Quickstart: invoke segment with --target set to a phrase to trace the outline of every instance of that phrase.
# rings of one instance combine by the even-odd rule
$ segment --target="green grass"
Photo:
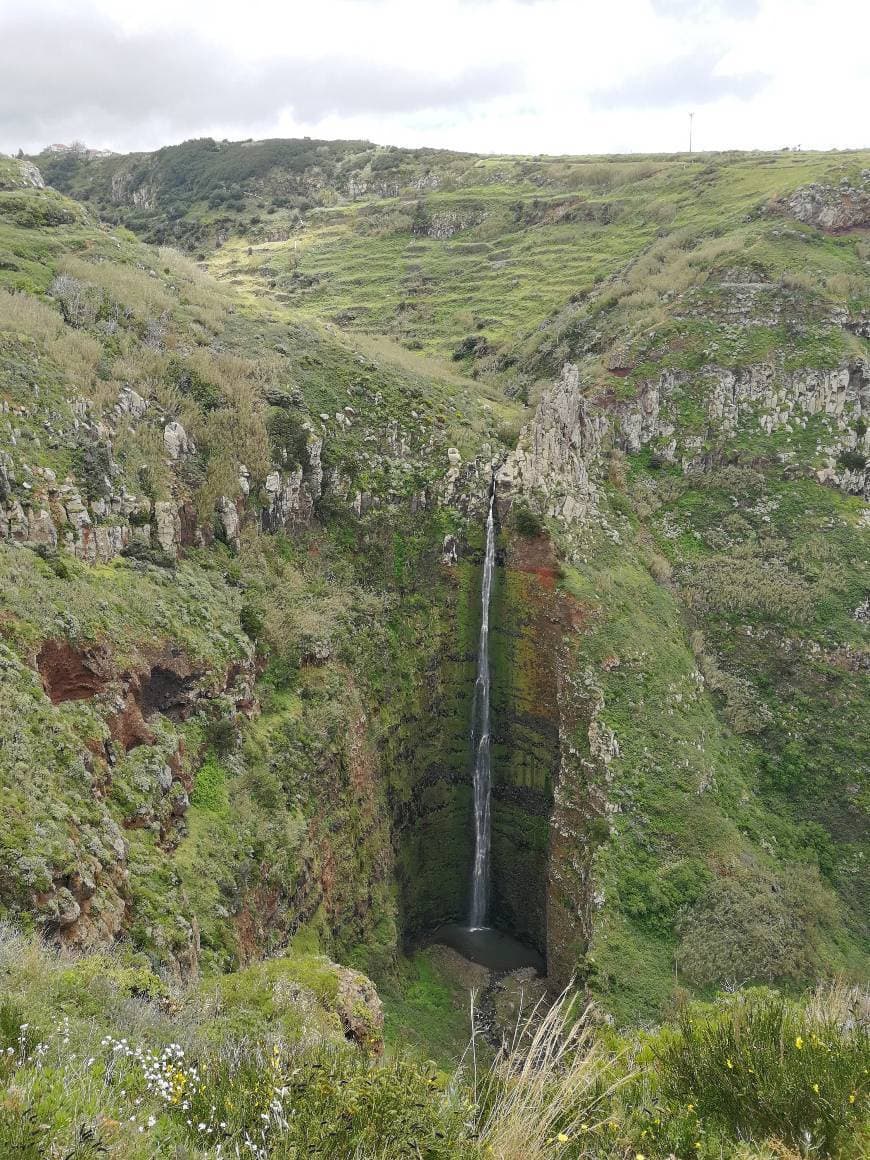
[[[676,1020],[653,1031],[618,1035],[563,996],[546,1017],[520,1023],[515,1036],[493,1061],[442,1071],[406,1052],[344,1042],[337,1015],[339,968],[314,954],[298,952],[185,989],[163,984],[140,958],[123,954],[60,958],[5,927],[0,928],[0,962],[6,984],[0,1010],[0,1151],[36,1160],[50,1154],[140,1160],[175,1153],[198,1157],[239,1149],[280,1160],[341,1155],[522,1160],[623,1160],[627,1157],[768,1160],[788,1148],[838,1160],[853,1160],[866,1138],[868,1043],[864,992],[831,987],[793,1002],[769,991],[740,992],[683,1008]],[[428,997],[413,995],[414,1009],[422,1016],[433,1010],[432,979],[418,975]]]
[[[384,1040],[393,1048],[412,1051],[448,1070],[456,1066],[468,1047],[471,1025],[468,989],[439,952],[440,947],[415,952],[410,958],[400,960],[396,973],[382,982],[379,989],[385,1008]]]
[[[772,654],[754,652],[751,664],[732,654],[753,638],[734,632],[733,621],[710,638],[728,646],[722,665],[746,684],[726,685],[728,700],[701,679],[689,640],[694,624],[711,624],[703,609],[692,618],[681,603],[683,586],[655,583],[643,561],[647,550],[630,547],[634,533],[625,519],[619,526],[624,545],[585,544],[586,563],[564,568],[565,589],[593,610],[592,623],[579,646],[582,659],[603,695],[602,721],[617,735],[620,753],[611,766],[607,797],[620,811],[611,817],[611,836],[596,852],[593,873],[606,902],[596,921],[586,966],[593,987],[623,1021],[662,1010],[680,979],[701,987],[729,978],[788,981],[839,968],[861,972],[860,893],[845,868],[854,856],[853,834],[832,848],[813,846],[806,822],[820,817],[818,797],[831,804],[847,791],[830,780],[820,795],[818,766],[801,773],[808,795],[803,808],[758,785],[758,765],[777,768],[776,752],[794,727],[814,745],[842,747],[837,764],[851,751],[852,769],[861,758],[860,695],[842,706],[855,724],[832,736],[808,705],[826,703],[818,685],[795,715],[788,711],[785,687],[776,702],[766,696],[766,673]],[[723,526],[715,508],[715,481],[708,497],[704,483],[680,484],[682,519],[694,511],[711,531]],[[658,546],[678,561],[684,558],[682,540],[663,537]],[[856,907],[847,918],[834,900],[833,886]],[[766,882],[777,902],[767,914],[761,906]],[[795,668],[781,672],[793,698]],[[779,603],[770,617],[761,612],[756,623],[775,624]],[[845,676],[837,683],[845,699],[853,686]],[[763,933],[773,923],[780,934],[769,944]],[[743,599],[751,603],[760,597],[744,584]],[[850,504],[824,493],[827,503]],[[816,803],[808,804],[815,785]]]

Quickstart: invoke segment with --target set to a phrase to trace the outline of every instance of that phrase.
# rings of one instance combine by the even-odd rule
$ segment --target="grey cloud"
[[[521,80],[517,65],[484,66],[466,70],[451,78],[422,74],[409,69],[329,56],[315,60],[279,56],[249,67],[196,35],[126,34],[91,11],[52,15],[40,10],[0,17],[0,75],[4,91],[16,99],[0,101],[0,138],[10,141],[46,141],[81,136],[91,141],[120,135],[125,140],[144,127],[158,125],[178,134],[193,134],[216,124],[244,128],[273,121],[282,111],[292,111],[297,120],[313,124],[329,114],[395,113],[460,106],[516,91]]]
[[[627,108],[687,106],[700,105],[731,96],[746,100],[758,93],[767,83],[770,78],[762,73],[756,72],[732,75],[717,75],[714,70],[720,58],[717,52],[698,50],[644,72],[627,78],[614,86],[594,92],[590,97],[592,105],[599,108]]]

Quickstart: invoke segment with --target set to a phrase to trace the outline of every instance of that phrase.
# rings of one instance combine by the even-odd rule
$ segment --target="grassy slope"
[[[347,517],[339,495],[327,523],[293,539],[259,537],[249,528],[238,556],[216,542],[171,570],[121,559],[96,568],[3,545],[3,733],[20,737],[2,759],[6,910],[30,921],[30,894],[81,868],[93,852],[107,867],[113,858],[107,843],[123,820],[159,812],[154,824],[124,830],[131,878],[122,886],[134,943],[160,964],[184,954],[197,927],[205,970],[221,970],[279,944],[299,921],[308,921],[323,942],[375,971],[393,958],[397,937],[385,787],[372,782],[367,757],[351,751],[347,723],[361,719],[374,768],[392,752],[386,733],[403,720],[381,722],[371,710],[384,696],[412,710],[420,696],[423,666],[437,666],[450,603],[439,590],[438,556],[444,533],[460,528],[455,514],[411,514],[408,497],[442,480],[450,444],[470,457],[516,415],[517,407],[490,390],[491,401],[454,370],[370,343],[360,349],[231,288],[221,288],[175,254],[144,246],[124,229],[112,233],[53,190],[0,191],[0,247],[11,256],[0,269],[1,398],[14,409],[15,441],[9,448],[16,492],[26,504],[28,471],[42,467],[100,488],[102,467],[84,480],[75,399],[116,427],[113,408],[124,385],[181,419],[198,442],[197,457],[184,477],[167,467],[158,420],[124,426],[102,441],[105,465],[115,462],[113,486],[140,494],[146,478],[156,498],[189,494],[207,523],[214,489],[233,488],[240,461],[250,466],[254,498],[268,466],[269,423],[288,408],[266,404],[267,391],[295,399],[290,413],[324,433],[324,465],[388,506],[360,520]],[[217,677],[253,651],[243,623],[269,664],[258,689],[264,712],[248,729],[227,700],[216,695],[186,722],[161,721],[154,743],[94,761],[85,743],[108,746],[109,701],[50,704],[33,673],[33,657],[47,636],[107,647],[116,670],[139,664],[150,645],[168,638]],[[177,752],[193,789],[184,822],[174,830],[156,791],[157,772]],[[87,309],[69,326],[48,291],[60,271],[82,285]],[[193,398],[176,389],[178,365],[193,368],[205,387]],[[390,776],[399,799],[408,792],[408,739]],[[386,453],[383,443],[393,424],[406,447],[402,457]],[[358,418],[342,426],[332,416],[350,405]],[[91,785],[104,779],[112,791],[92,801]],[[230,738],[215,730],[224,716],[238,726]],[[315,665],[304,660],[315,647],[327,659]],[[335,824],[356,841],[331,840]]]
[[[852,784],[866,753],[866,692],[862,680],[821,657],[796,660],[780,653],[758,630],[780,640],[788,628],[753,605],[754,593],[748,584],[740,617],[697,616],[686,609],[679,582],[663,582],[650,533],[632,514],[616,518],[621,546],[592,538],[562,583],[594,613],[580,655],[604,696],[603,721],[614,730],[621,750],[612,767],[608,795],[615,809],[610,836],[596,855],[596,882],[604,897],[586,967],[593,988],[622,1020],[658,1014],[671,999],[678,984],[704,988],[724,980],[775,979],[788,987],[816,974],[844,971],[861,977],[867,962],[866,911],[862,897],[862,812]],[[841,508],[844,532],[855,504],[817,487],[815,499]],[[709,654],[733,680],[723,693],[710,688]],[[694,509],[716,526],[707,497],[687,487],[683,498],[699,500]],[[679,547],[664,537],[657,547],[679,561]],[[834,699],[841,728],[829,729],[829,706]],[[840,598],[849,605],[849,579]],[[864,569],[863,556],[852,567]]]
[[[705,239],[729,234],[734,252],[751,261],[756,254],[742,254],[753,232],[744,225],[769,199],[821,178],[832,180],[867,163],[861,154],[834,161],[830,155],[777,155],[619,161],[612,163],[555,158],[532,165],[508,160],[498,166],[498,183],[479,180],[486,168],[476,167],[465,174],[460,188],[312,210],[287,242],[232,241],[216,255],[217,268],[259,274],[275,294],[304,313],[335,318],[355,328],[391,334],[404,342],[449,355],[466,335],[482,334],[496,351],[513,355],[519,344],[539,346],[534,329],[573,301],[581,301],[666,237]],[[426,235],[449,217],[470,223],[447,239]],[[785,269],[793,268],[800,243],[773,246]],[[849,243],[832,241],[829,250],[848,249]],[[839,273],[843,267],[835,258],[831,266]]]
[[[250,340],[253,319],[268,344],[286,346],[286,374],[303,385],[312,414],[345,404],[373,406],[373,382],[384,397],[382,421],[413,408],[444,440],[468,450],[516,421],[518,411],[498,389],[522,393],[567,357],[582,359],[586,389],[631,396],[645,379],[669,367],[693,371],[710,361],[735,367],[773,356],[785,366],[829,366],[866,351],[866,343],[825,321],[833,306],[867,307],[866,243],[861,233],[832,238],[763,211],[771,200],[815,179],[835,180],[866,165],[866,155],[779,154],[627,159],[403,158],[400,197],[365,194],[349,205],[328,181],[301,217],[288,241],[265,241],[266,224],[251,222],[248,200],[229,225],[248,232],[215,250],[211,267],[229,286],[238,310],[226,327],[240,345]],[[739,506],[749,526],[717,542],[715,532],[731,502],[726,485],[704,480],[673,488],[641,456],[630,464],[629,513],[643,548],[616,550],[595,542],[585,577],[568,577],[580,596],[608,591],[609,617],[589,649],[623,650],[634,660],[603,675],[607,718],[623,744],[618,792],[632,821],[628,841],[600,853],[603,877],[620,900],[601,927],[600,986],[623,1016],[658,1010],[671,991],[674,953],[683,940],[688,906],[704,931],[709,876],[749,852],[759,876],[800,862],[822,881],[806,895],[821,906],[788,928],[809,933],[810,951],[794,958],[803,973],[858,962],[861,906],[858,804],[846,774],[864,759],[861,678],[824,659],[770,650],[739,627],[747,621],[779,636],[784,626],[748,601],[740,616],[709,605],[704,589],[749,554],[780,562],[821,605],[815,623],[794,629],[805,647],[859,643],[860,628],[851,616],[865,578],[860,549],[853,548],[856,506],[813,484],[785,481],[772,469]],[[742,428],[732,442],[737,453],[756,456],[790,450],[804,464],[819,465],[823,419],[772,438]],[[732,267],[770,284],[751,304],[749,326],[730,322]],[[479,375],[476,385],[441,361],[468,334],[483,334],[494,352],[463,364]],[[692,674],[707,655],[726,677],[719,692],[697,697]],[[684,390],[680,421],[695,430],[703,413],[703,379]],[[675,566],[674,582],[663,591],[646,571],[650,542]],[[353,431],[335,434],[332,454],[341,465],[359,463],[360,437]],[[831,695],[852,725],[830,739],[825,708]],[[662,661],[633,652],[640,615]],[[653,684],[641,716],[626,673]],[[777,501],[775,544],[758,502]],[[358,475],[360,486],[394,484],[367,466]],[[414,189],[414,180],[428,171],[442,175],[440,188]],[[156,229],[162,208],[129,220],[140,229]],[[712,773],[719,789],[695,796],[695,780]],[[425,236],[463,219],[469,223],[447,239]],[[784,301],[784,322],[769,326],[762,317]],[[606,369],[613,356],[632,373],[617,379]],[[274,173],[255,195],[271,206]],[[849,908],[841,916],[828,890],[835,885]],[[819,535],[820,518],[842,527],[842,533]],[[195,220],[203,206],[183,197],[185,213]],[[706,967],[695,963],[695,982],[704,986]],[[683,680],[681,709],[671,700]],[[85,169],[76,180],[94,192]],[[368,362],[357,380],[358,351]],[[345,330],[323,324],[339,316]]]

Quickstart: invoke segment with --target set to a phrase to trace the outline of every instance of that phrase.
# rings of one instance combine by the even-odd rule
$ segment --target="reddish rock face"
[[[122,709],[107,721],[113,739],[127,752],[141,744],[152,744],[154,740],[154,735],[145,722],[139,705],[132,694],[128,693]]]
[[[106,650],[100,646],[85,650],[79,651],[68,640],[46,640],[36,657],[36,663],[44,688],[52,703],[57,704],[67,701],[87,699],[104,690],[110,679],[109,659]]]

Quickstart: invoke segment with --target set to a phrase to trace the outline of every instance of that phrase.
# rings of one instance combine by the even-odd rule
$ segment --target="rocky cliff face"
[[[203,521],[198,515],[189,489],[178,479],[175,498],[156,500],[114,486],[122,471],[113,458],[112,446],[122,428],[155,426],[161,431],[166,465],[177,474],[197,449],[180,421],[167,418],[157,404],[147,401],[130,388],[123,388],[112,416],[95,423],[84,400],[80,401],[68,430],[53,426],[55,440],[75,439],[79,446],[89,441],[105,449],[105,460],[97,483],[98,495],[83,495],[82,483],[73,472],[60,481],[52,468],[28,463],[28,441],[21,438],[21,425],[39,418],[39,407],[11,412],[8,403],[0,400],[0,413],[5,413],[9,451],[0,451],[0,540],[36,548],[61,549],[88,563],[107,563],[128,548],[158,549],[175,559],[185,547],[204,546],[216,536],[236,549],[244,521],[255,521],[266,531],[275,532],[309,524],[322,493],[321,438],[310,432],[305,447],[305,464],[286,470],[275,469],[267,475],[261,491],[252,497],[248,469],[242,464],[235,494],[218,496],[212,520]]]
[[[678,464],[684,472],[702,471],[727,454],[727,445],[742,429],[794,437],[806,429],[812,418],[819,418],[819,440],[808,461],[786,443],[775,450],[779,460],[847,492],[870,497],[870,432],[866,421],[870,410],[870,363],[859,360],[828,370],[784,371],[770,363],[733,370],[709,364],[696,373],[666,371],[656,379],[641,382],[636,398],[623,402],[590,399],[584,392],[578,366],[566,363],[558,383],[545,394],[530,425],[523,430],[517,447],[498,472],[499,493],[507,497],[518,492],[534,497],[548,513],[560,517],[569,524],[592,512],[596,503],[596,478],[601,476],[609,453],[615,449],[634,454],[647,446],[665,462]],[[704,425],[686,423],[681,417],[680,400],[696,395],[703,399]]]

